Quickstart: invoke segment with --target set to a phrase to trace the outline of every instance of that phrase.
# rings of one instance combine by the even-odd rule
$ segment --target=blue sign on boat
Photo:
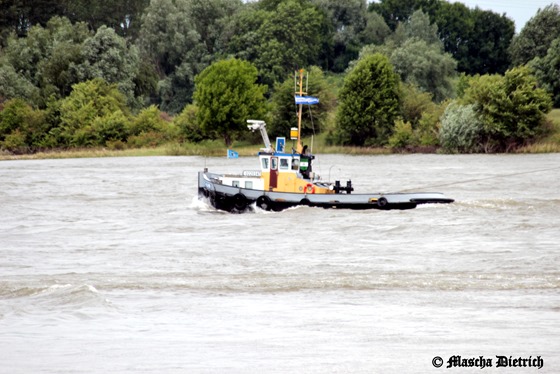
[[[298,104],[312,105],[320,103],[319,102],[319,98],[310,96],[302,96],[296,95],[295,98],[295,103]]]
[[[229,159],[233,158],[237,158],[239,157],[238,152],[236,152],[232,150],[228,149],[227,152],[227,158]]]

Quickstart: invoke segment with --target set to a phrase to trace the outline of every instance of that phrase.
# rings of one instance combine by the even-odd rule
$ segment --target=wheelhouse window
[[[300,161],[299,158],[292,158],[292,170],[294,170],[298,171],[299,169],[299,165]]]
[[[267,171],[268,169],[269,171],[269,158],[261,158],[262,168],[262,169]]]
[[[278,158],[276,157],[272,157],[271,160],[271,170],[277,170],[278,168]]]
[[[285,169],[283,170],[289,169],[289,160],[286,158],[281,158],[280,161],[280,169]]]

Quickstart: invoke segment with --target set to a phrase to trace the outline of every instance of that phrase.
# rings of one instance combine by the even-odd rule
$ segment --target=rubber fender
[[[246,196],[240,193],[239,193],[233,196],[234,207],[238,210],[241,211],[245,210],[248,204]]]
[[[258,207],[264,210],[268,210],[267,211],[271,209],[271,201],[269,197],[267,196],[261,195],[263,196],[258,197],[256,203]]]
[[[385,207],[388,203],[387,199],[384,197],[379,197],[377,201],[377,205],[380,207]]]

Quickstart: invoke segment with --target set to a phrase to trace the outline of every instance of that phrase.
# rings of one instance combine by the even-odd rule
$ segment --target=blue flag
[[[238,152],[236,152],[232,150],[228,149],[227,152],[227,157],[228,159],[237,158],[239,157]]]
[[[302,96],[296,95],[295,98],[295,103],[298,104],[314,105],[319,103],[319,99],[315,97],[309,96]]]

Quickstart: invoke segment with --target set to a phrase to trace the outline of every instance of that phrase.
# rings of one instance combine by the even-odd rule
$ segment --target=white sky
[[[560,4],[560,0],[462,0],[454,1],[452,0],[448,2],[461,2],[470,8],[474,8],[477,6],[483,10],[489,10],[501,14],[505,13],[510,18],[514,20],[517,34],[522,29],[526,22],[536,14],[539,8],[542,9],[551,4]]]

